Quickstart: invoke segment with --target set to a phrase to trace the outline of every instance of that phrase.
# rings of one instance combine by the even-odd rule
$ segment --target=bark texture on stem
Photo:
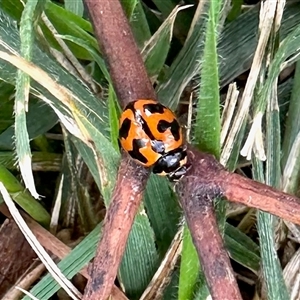
[[[289,221],[300,225],[300,199],[294,196],[285,193],[259,182],[240,176],[237,174],[232,174],[226,171],[228,175],[226,180],[222,183],[224,196],[230,201],[240,203],[250,207],[256,208],[275,215]]]
[[[149,173],[148,171],[124,154],[122,160],[119,170],[116,185],[112,197],[111,203],[107,210],[103,228],[103,235],[99,244],[91,272],[91,277],[86,287],[83,299],[96,300],[107,299],[111,293],[114,282],[124,251],[129,233],[136,213],[141,201],[143,193]],[[94,29],[100,48],[103,52],[111,77],[112,82],[121,106],[123,108],[130,102],[137,99],[156,99],[156,96],[142,60],[139,50],[136,45],[128,22],[119,1],[117,0],[85,0],[93,25]]]
[[[118,0],[84,0],[87,7],[93,23],[95,34],[105,57],[116,93],[122,107],[126,106],[131,101],[145,98],[157,99],[150,80],[147,75],[140,52],[136,44],[128,22],[120,3]]]
[[[214,210],[214,205],[213,200],[217,197],[222,196],[222,188],[215,182],[215,176],[222,173],[224,169],[215,159],[212,155],[204,154],[190,148],[188,152],[190,167],[188,173],[176,186],[180,201],[182,205],[187,223],[205,275],[212,298],[216,300],[240,300],[242,299],[227,252],[226,252],[222,238],[219,232]]]
[[[212,155],[202,153],[188,146],[188,162],[191,166],[186,175],[176,186],[176,190],[179,196],[189,228],[203,268],[213,299],[241,299],[228,256],[224,249],[223,242],[219,233],[215,217],[213,211],[213,199],[221,196],[231,201],[236,202],[268,212],[287,220],[300,224],[300,199],[282,192],[266,185],[227,171]]]
[[[110,295],[114,286],[114,281],[125,250],[126,244],[133,222],[141,201],[148,176],[148,170],[140,166],[137,167],[135,163],[132,159],[122,158],[118,174],[116,186],[114,190],[112,198],[105,217],[102,232],[102,236],[98,246],[95,258],[93,264],[90,269],[90,279],[88,280],[83,299],[86,300],[106,300]]]

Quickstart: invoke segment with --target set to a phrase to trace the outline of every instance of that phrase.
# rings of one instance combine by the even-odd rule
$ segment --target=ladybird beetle
[[[129,103],[125,108],[120,118],[119,131],[119,142],[122,148],[129,153],[130,156],[146,167],[152,167],[152,172],[160,175],[167,176],[170,180],[175,181],[179,179],[185,174],[187,169],[186,165],[187,159],[186,147],[183,144],[183,137],[181,128],[173,112],[168,108],[154,100],[147,100],[141,99]]]

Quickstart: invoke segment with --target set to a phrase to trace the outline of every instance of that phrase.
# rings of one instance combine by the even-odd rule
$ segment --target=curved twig
[[[296,197],[280,191],[261,183],[228,171],[211,155],[204,153],[198,151],[189,146],[188,151],[188,157],[191,167],[185,176],[176,187],[178,194],[183,198],[182,190],[184,193],[184,197],[189,197],[189,201],[193,201],[195,205],[202,205],[199,203],[204,193],[208,199],[213,199],[219,196],[223,197],[230,201],[239,203],[262,210],[300,225],[300,199]],[[187,204],[183,208],[188,209]],[[196,198],[200,195],[199,199]],[[186,201],[184,198],[182,201]]]
[[[111,203],[108,207],[103,227],[103,235],[99,244],[91,271],[91,277],[88,281],[83,299],[89,300],[98,299],[107,299],[111,293],[114,282],[125,248],[127,239],[132,226],[134,217],[140,204],[149,173],[150,172],[136,163],[125,154],[123,154],[115,188],[113,192]],[[84,0],[90,14],[94,28],[95,34],[105,57],[116,93],[122,107],[124,107],[130,102],[137,99],[146,98],[156,99],[156,96],[146,71],[139,51],[135,43],[130,27],[118,0]]]
[[[102,0],[84,0],[87,7],[93,23],[95,34],[105,57],[105,58],[114,87],[116,93],[122,107],[124,107],[131,101],[144,98],[151,99],[156,99],[156,95],[149,79],[139,50],[135,42],[130,26],[118,0],[112,0],[108,1]]]

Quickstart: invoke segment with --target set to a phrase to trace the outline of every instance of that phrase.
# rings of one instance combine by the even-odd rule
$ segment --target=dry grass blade
[[[290,300],[295,300],[299,299],[300,289],[300,278],[299,274],[300,262],[300,251],[299,248],[285,267],[283,271],[283,275],[287,286],[290,293]]]
[[[40,259],[44,264],[48,270],[61,286],[68,294],[71,298],[76,300],[81,298],[82,296],[81,294],[72,284],[61,272],[49,255],[45,250],[40,244],[29,228],[20,214],[3,184],[0,181],[0,191],[7,206],[12,216],[29,243]]]
[[[224,147],[224,153],[231,153],[226,149],[231,149],[235,138],[239,131],[246,116],[247,116],[252,99],[253,94],[260,70],[266,47],[272,27],[277,3],[274,1],[270,0],[263,3],[262,10],[265,14],[260,26],[261,30],[259,39],[250,71],[242,98],[232,127],[230,131],[229,136]],[[248,155],[248,148],[244,148],[242,155]],[[224,157],[225,161],[228,161],[229,157]]]
[[[221,122],[222,126],[221,135],[221,147],[223,147],[223,145],[226,139],[229,129],[229,127],[232,121],[233,115],[236,105],[238,99],[239,91],[237,90],[236,83],[234,83],[229,85],[228,91],[226,96],[224,108],[222,113]],[[225,166],[227,162],[223,157],[224,156],[228,158],[230,154],[231,153],[223,154],[225,152],[222,152],[220,160],[221,164]]]
[[[56,237],[40,225],[25,214],[21,214],[32,232],[36,237],[40,244],[46,249],[61,260],[65,258],[70,253],[72,249],[66,245]],[[112,300],[127,300],[126,296],[120,291],[120,289],[113,285],[112,294]],[[87,279],[91,278],[90,277],[88,271],[88,266],[85,266],[78,272]],[[9,218],[11,217],[9,211],[5,208],[1,206],[0,210],[2,214]],[[27,288],[23,284],[22,280],[19,285],[24,288]],[[11,295],[15,295],[15,291],[11,291]],[[38,272],[35,268],[31,273]],[[24,284],[27,285],[26,281]],[[45,268],[43,264],[43,268]]]
[[[181,253],[182,245],[183,226],[181,226],[179,230],[176,234],[169,249],[160,265],[160,266],[149,284],[147,288],[142,295],[139,300],[145,300],[158,299],[162,297],[164,288],[168,285],[172,271],[173,271],[176,264]]]
[[[95,94],[99,91],[96,85],[91,77],[86,71],[84,67],[82,66],[74,55],[63,40],[58,36],[58,33],[45,14],[44,12],[42,15],[42,19],[45,24],[52,33],[54,37],[63,50],[67,58],[76,70],[79,73],[81,77],[88,85]]]
[[[23,293],[30,296],[34,300],[34,296],[32,295],[27,291],[37,279],[41,277],[45,270],[45,266],[43,264],[39,264],[39,265],[29,272],[14,285],[14,287],[9,290],[2,299],[3,300],[12,300],[21,298],[22,294]]]
[[[27,291],[20,287],[16,287],[17,289],[25,294],[29,297],[34,300],[41,300],[35,297]]]

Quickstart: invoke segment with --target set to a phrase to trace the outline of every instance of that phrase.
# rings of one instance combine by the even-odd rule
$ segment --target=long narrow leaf
[[[30,79],[29,75],[18,69],[16,81],[15,112],[15,142],[17,155],[21,173],[26,187],[35,198],[40,198],[36,190],[34,182],[31,164],[31,153],[28,133],[26,127],[26,112],[28,109],[30,83]],[[20,26],[21,54],[26,60],[31,61],[34,41],[34,26],[33,22],[36,16],[36,12],[38,11],[38,5],[39,1],[28,1],[25,6],[21,19]]]
[[[205,152],[213,153],[218,158],[220,154],[220,133],[221,129],[220,116],[219,80],[218,64],[217,43],[218,36],[216,32],[218,21],[218,15],[221,1],[214,1],[211,5],[207,27],[202,66],[201,73],[201,84],[197,107],[197,113],[194,136],[194,142],[198,148]]]
[[[157,91],[158,97],[163,104],[173,109],[177,108],[181,94],[186,86],[195,75],[199,72],[201,64],[201,57],[203,52],[205,33],[205,29],[207,20],[205,15],[208,11],[209,6],[209,2],[199,2],[190,31],[189,36],[180,52],[168,70],[166,75],[163,81],[158,84]]]
[[[181,262],[179,282],[178,300],[192,299],[193,297],[198,279],[200,266],[198,256],[196,250],[194,246],[190,232],[187,226],[185,226],[183,236],[183,245]]]
[[[95,255],[96,248],[98,241],[100,237],[101,229],[101,224],[99,224],[89,235],[85,237],[83,241],[78,245],[63,259],[58,263],[58,266],[65,276],[69,279],[73,278]],[[31,289],[31,294],[35,295],[39,299],[48,299],[56,292],[60,289],[60,285],[55,281],[53,279],[50,274],[48,274],[42,278],[38,285]],[[30,300],[29,296],[25,296],[22,300]]]

